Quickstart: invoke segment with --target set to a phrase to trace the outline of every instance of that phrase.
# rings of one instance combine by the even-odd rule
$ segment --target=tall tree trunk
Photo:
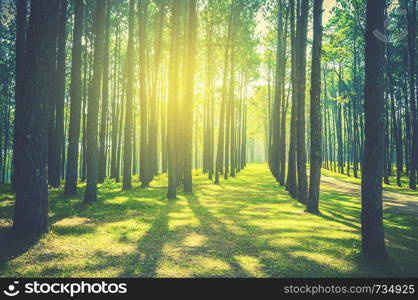
[[[15,234],[28,238],[36,238],[48,231],[48,207],[47,160],[48,156],[47,125],[47,110],[45,109],[48,105],[51,91],[49,81],[50,77],[46,69],[49,65],[48,61],[55,52],[55,31],[53,27],[55,22],[54,18],[58,15],[58,2],[54,0],[46,0],[42,1],[32,1],[31,6],[26,48],[26,73],[21,101],[25,104],[21,113],[24,119],[22,126],[21,145],[18,149],[18,155],[25,163],[20,166],[21,176],[16,177],[16,186],[21,187],[16,190],[16,198],[13,228]]]
[[[290,90],[290,86],[286,97],[286,87],[285,89],[286,81],[286,69],[287,61],[286,57],[287,49],[287,40],[288,30],[287,32],[288,25],[289,9],[286,9],[286,13],[284,31],[282,52],[283,60],[280,77],[282,78],[282,97],[281,118],[280,133],[279,158],[279,176],[278,181],[281,186],[285,186],[286,168],[286,131],[287,115],[289,100]]]
[[[233,97],[234,90],[231,91],[231,87],[234,85],[232,75],[235,72],[231,71],[234,69],[233,62],[234,51],[232,46],[231,47],[230,62],[229,88],[229,91],[226,102],[225,129],[225,137],[224,160],[224,179],[227,180],[229,175],[230,161],[230,144],[231,138],[230,140],[231,132],[231,100]],[[231,44],[232,45],[232,39],[231,40]]]
[[[406,69],[408,68],[407,63],[407,59],[408,58],[404,57],[404,62],[405,68],[404,72],[403,89],[405,108],[404,119],[405,117],[405,158],[406,172],[409,176],[410,174],[411,152],[411,141],[412,137],[411,128],[410,102],[408,98],[408,94],[407,81],[408,83],[407,71]]]
[[[21,141],[21,134],[24,121],[22,113],[23,112],[25,103],[23,101],[24,82],[25,62],[25,48],[27,24],[27,13],[26,0],[18,0],[16,6],[17,11],[16,28],[16,46],[15,50],[16,54],[15,76],[15,116],[14,131],[13,154],[13,181],[12,179],[14,190],[16,187],[15,183],[17,175],[19,177],[19,168],[22,161],[17,155],[19,152],[17,149],[22,146]]]
[[[49,149],[51,161],[49,161],[48,171],[49,175],[50,185],[55,188],[60,186],[62,158],[62,150],[64,135],[64,112],[65,90],[65,82],[66,40],[67,32],[66,34],[67,14],[67,0],[60,0],[60,11],[58,31],[58,43],[57,62],[56,85],[53,87],[55,91],[53,95],[55,104],[55,119],[53,121],[53,135],[51,138],[51,149]],[[53,118],[54,116],[49,116]]]
[[[388,166],[390,162],[390,153],[389,128],[388,105],[387,106],[388,100],[388,95],[387,88],[386,88],[384,103],[384,110],[385,114],[384,115],[384,148],[383,169],[383,175],[384,183],[388,185],[390,184],[389,179],[389,170]],[[385,87],[387,87],[388,83],[386,79],[385,83]]]
[[[213,41],[213,24],[211,22],[208,34],[207,57],[207,84],[206,88],[207,100],[207,129],[206,133],[207,137],[206,139],[207,145],[206,150],[207,148],[207,162],[208,176],[209,180],[213,180],[214,166],[214,104],[214,99],[213,90],[214,86],[213,81],[213,68],[214,64],[213,47],[212,45]]]
[[[358,57],[357,50],[357,44],[354,40],[354,47],[353,52],[354,56],[353,77],[354,91],[355,89],[356,94],[353,98],[353,131],[354,139],[352,151],[353,153],[353,169],[354,177],[358,179],[358,172],[359,152],[358,153],[359,144],[358,120],[359,118],[358,111],[359,95],[358,97],[359,91],[358,77],[357,66],[357,60],[358,62],[357,55]]]
[[[313,21],[313,29],[314,35],[313,39],[312,58],[310,102],[310,126],[311,140],[310,163],[310,172],[309,195],[307,206],[307,210],[312,213],[317,213],[318,211],[320,183],[321,176],[322,154],[322,133],[321,84],[321,65],[322,43],[322,20],[323,0],[318,0],[314,2]]]
[[[220,114],[220,121],[218,137],[218,141],[217,154],[215,168],[215,179],[214,183],[219,185],[219,175],[224,172],[223,168],[225,144],[225,114],[227,102],[228,95],[227,91],[228,79],[229,63],[230,43],[232,35],[232,27],[233,11],[235,4],[235,0],[233,2],[231,5],[231,12],[229,18],[226,41],[224,63],[223,85],[222,96]]]
[[[88,41],[90,40],[90,48],[93,48],[93,41],[89,39],[88,36],[87,24],[87,16],[88,10],[86,9],[85,25],[86,27],[85,31],[86,41],[85,39],[86,45],[85,54],[84,58],[85,62],[84,79],[84,94],[82,106],[82,134],[83,132],[82,141],[82,156],[80,172],[81,174],[81,180],[84,182],[87,176],[87,105],[91,83],[92,74],[92,49],[89,54],[88,47]]]
[[[193,108],[195,65],[196,48],[197,26],[197,0],[189,0],[189,7],[188,22],[187,57],[188,61],[186,67],[186,81],[184,107],[183,111],[184,113],[184,119],[186,123],[184,129],[184,145],[185,149],[184,158],[184,192],[192,192],[192,153],[193,119]],[[197,144],[196,146],[196,152],[197,150]],[[197,133],[196,138],[197,140]],[[196,167],[197,169],[197,162]]]
[[[10,135],[11,103],[11,97],[8,95],[5,96],[4,114],[5,126],[4,131],[3,150],[3,154],[2,169],[0,173],[1,173],[0,182],[4,184],[8,179],[9,172],[8,165],[8,155]],[[6,82],[6,86],[8,85]]]
[[[158,88],[160,80],[159,79],[161,75],[161,64],[163,45],[163,36],[166,8],[165,1],[158,1],[158,7],[159,11],[158,14],[157,29],[155,35],[155,50],[154,73],[154,80],[152,92],[152,101],[150,105],[150,132],[149,141],[150,163],[151,168],[150,170],[150,174],[152,177],[158,174],[158,151],[157,147],[158,133],[158,121],[157,114],[158,102],[161,97],[161,93],[158,92]]]
[[[111,0],[106,0],[106,6],[105,33],[104,52],[103,73],[102,96],[101,113],[101,117],[99,145],[99,169],[98,182],[103,183],[105,179],[107,171],[106,146],[106,138],[108,118],[108,113],[109,107],[108,103],[109,97],[109,59],[110,55],[109,51],[110,37],[110,24],[111,4],[112,6]]]
[[[126,99],[124,133],[123,170],[123,190],[132,190],[132,170],[133,148],[133,126],[134,128],[133,120],[134,74],[134,47],[135,5],[135,0],[130,0],[129,11],[129,33],[128,46],[126,60]]]
[[[289,151],[288,160],[288,168],[286,185],[286,189],[293,198],[297,198],[298,186],[297,188],[296,169],[296,139],[294,135],[296,131],[297,127],[297,100],[298,78],[298,64],[297,57],[296,53],[297,49],[295,33],[295,0],[290,0],[290,21],[291,43],[291,70],[292,92],[292,106],[291,110],[290,139]]]
[[[118,114],[117,110],[118,104],[117,100],[119,99],[119,81],[121,65],[120,54],[120,28],[121,27],[117,26],[116,31],[116,37],[115,56],[114,61],[115,59],[114,74],[114,80],[112,106],[112,118],[111,122],[112,126],[111,133],[111,167],[110,165],[111,170],[110,174],[112,178],[116,179],[118,177],[117,172],[118,172],[117,167],[117,151],[118,129]]]
[[[334,115],[336,119],[335,128],[337,139],[337,143],[338,149],[337,153],[338,167],[338,172],[342,174],[344,174],[343,161],[343,142],[342,133],[343,135],[342,126],[342,117],[341,113],[342,109],[342,104],[338,102],[337,101],[335,106]],[[339,91],[339,96],[343,96],[343,92]]]
[[[180,9],[181,11],[180,1],[172,1],[171,37],[170,62],[169,70],[170,68],[169,93],[168,97],[167,120],[167,140],[168,162],[168,188],[167,199],[175,199],[177,195],[177,162],[176,153],[177,149],[176,144],[176,132],[177,134],[176,126],[178,126],[178,122],[177,113],[178,115],[179,87],[178,79],[179,73],[179,65],[180,47],[179,43],[180,35],[180,24],[179,19],[181,14]]]
[[[231,62],[230,71],[229,94],[229,103],[227,123],[227,135],[226,139],[230,142],[227,143],[228,147],[225,152],[226,156],[225,171],[224,176],[228,177],[228,171],[233,178],[235,175],[235,145],[235,117],[234,119],[235,111],[235,71],[236,65],[235,61],[236,59],[235,34],[236,22],[237,22],[235,14],[233,14],[232,26],[231,47]],[[229,134],[229,139],[227,138]],[[226,152],[229,151],[229,153]]]
[[[272,122],[272,143],[270,156],[271,160],[271,171],[277,182],[279,180],[279,176],[280,162],[279,158],[280,156],[280,129],[281,121],[280,123],[281,116],[280,112],[281,106],[282,86],[281,69],[284,62],[283,54],[282,50],[283,46],[282,35],[283,37],[283,1],[279,1],[279,9],[277,21],[277,34],[276,57],[276,66],[275,87],[273,107],[271,120]]]
[[[242,137],[241,156],[241,168],[245,168],[246,167],[247,159],[247,107],[246,92],[245,94],[243,100],[243,120]],[[246,87],[245,90],[246,91]]]
[[[409,88],[411,121],[412,129],[411,157],[410,168],[410,172],[409,174],[410,178],[409,185],[410,189],[416,190],[417,173],[418,169],[418,119],[417,112],[416,89],[416,72],[415,68],[416,60],[415,62],[416,48],[416,21],[417,17],[416,12],[417,0],[407,1],[406,5],[408,13],[408,47],[409,69]]]
[[[323,133],[323,146],[322,150],[323,154],[324,166],[325,169],[329,170],[329,163],[330,159],[329,157],[328,136],[328,115],[327,117],[328,111],[328,103],[327,105],[328,97],[328,93],[326,80],[327,76],[327,70],[328,69],[324,68],[323,77],[324,88],[323,107],[323,127],[322,125]]]
[[[138,138],[137,129],[137,124],[136,119],[137,121],[137,115],[138,107],[135,102],[135,98],[134,97],[133,104],[133,126],[132,147],[132,169],[131,174],[133,175],[137,175],[138,173],[139,166],[138,165],[139,153],[137,150],[137,142]],[[134,88],[134,93],[135,95],[136,88]]]
[[[142,184],[142,187],[148,187],[151,179],[150,168],[150,159],[148,129],[148,102],[146,72],[147,49],[146,45],[147,41],[147,26],[148,10],[149,0],[139,0],[139,5],[138,9],[139,13],[138,31],[139,53],[139,65],[140,69],[139,72],[140,96],[141,118],[141,128],[140,151],[140,180]]]
[[[167,154],[168,156],[167,149],[167,132],[166,128],[167,120],[166,112],[167,108],[165,101],[161,101],[161,153],[161,171],[163,174],[167,173],[168,169],[168,159]]]
[[[187,48],[186,46],[187,42],[187,28],[188,0],[179,0],[180,4],[179,13],[180,24],[179,29],[179,38],[178,42],[179,46],[179,57],[178,61],[179,65],[179,83],[178,102],[176,107],[177,111],[176,118],[177,116],[177,123],[175,129],[175,142],[174,142],[177,155],[176,156],[176,183],[178,187],[183,183],[184,167],[184,130],[184,123],[178,121],[183,119],[183,111],[181,110],[183,101],[185,97],[184,92],[184,88],[187,84],[186,80]]]
[[[117,153],[117,167],[116,165],[117,173],[116,171],[117,176],[115,181],[118,182],[120,181],[121,169],[122,149],[124,152],[125,148],[122,148],[123,136],[124,131],[124,127],[125,121],[124,123],[125,113],[124,115],[125,107],[125,99],[127,82],[126,79],[126,70],[124,70],[122,78],[121,77],[122,83],[122,93],[120,99],[120,103],[118,111],[119,119],[118,117],[119,122],[118,126],[119,132],[118,131]]]
[[[309,10],[309,0],[301,0],[301,5],[300,16],[298,24],[298,29],[299,35],[296,39],[298,43],[298,57],[299,61],[298,66],[298,88],[297,93],[298,97],[297,114],[297,165],[298,187],[298,200],[302,203],[306,203],[308,195],[308,186],[306,170],[306,149],[305,114],[305,103],[306,81],[306,59],[307,37],[308,18]]]
[[[84,198],[84,202],[89,203],[94,202],[97,198],[98,167],[99,163],[98,148],[98,123],[99,107],[100,91],[102,80],[102,76],[104,57],[105,20],[106,8],[106,1],[97,1],[95,14],[94,29],[95,36],[94,41],[94,55],[93,76],[90,87],[88,101],[87,130],[87,150],[86,154],[87,162],[87,183]]]
[[[77,184],[78,160],[80,136],[81,106],[82,100],[82,90],[81,71],[82,61],[81,57],[82,53],[82,46],[81,41],[83,28],[84,10],[84,0],[75,0],[75,14],[73,34],[72,62],[71,73],[71,106],[69,130],[69,136],[67,156],[66,178],[64,191],[67,196],[77,195]]]
[[[362,208],[361,212],[362,234],[362,248],[364,253],[370,256],[375,257],[383,256],[385,252],[382,205],[382,183],[383,161],[384,131],[384,119],[383,70],[384,48],[384,43],[375,37],[373,31],[376,30],[383,32],[384,10],[386,1],[378,0],[367,0],[367,7],[366,32],[365,38],[366,42],[365,67],[365,101],[364,105],[365,121],[365,141],[364,158],[362,166]]]

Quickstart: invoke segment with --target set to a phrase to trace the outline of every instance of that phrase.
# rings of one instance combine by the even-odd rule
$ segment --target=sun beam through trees
[[[278,197],[289,197],[309,218],[325,218],[333,223],[332,211],[340,209],[346,213],[346,202],[340,206],[329,202],[334,191],[336,201],[343,201],[339,192],[345,192],[359,201],[349,219],[356,218],[357,246],[369,257],[382,259],[393,250],[393,241],[385,237],[390,193],[398,195],[399,215],[405,214],[412,219],[409,230],[417,232],[416,206],[418,161],[418,125],[416,77],[416,0],[95,0],[0,0],[0,218],[0,227],[9,228],[10,236],[36,240],[56,229],[57,203],[71,206],[75,214],[88,218],[83,210],[111,201],[118,203],[117,195],[152,195],[175,207],[177,201],[189,206],[198,219],[202,212],[196,194],[203,196],[206,188],[211,193],[223,188],[239,201],[245,202],[246,184],[250,194],[259,186],[259,198],[274,201],[273,192],[276,188]],[[274,184],[264,186],[256,176],[265,176],[268,169]],[[201,216],[201,225],[217,220]],[[418,255],[417,239],[411,252]]]

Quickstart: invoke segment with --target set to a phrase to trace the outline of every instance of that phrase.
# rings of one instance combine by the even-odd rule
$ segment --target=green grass
[[[418,190],[413,190],[409,189],[409,178],[405,176],[401,176],[401,187],[398,187],[396,181],[396,176],[389,176],[389,185],[383,183],[383,189],[389,191],[407,195],[418,196]],[[355,178],[352,171],[350,171],[350,176],[330,171],[331,170],[322,169],[322,174],[326,176],[333,177],[346,182],[357,184],[361,184],[361,178]],[[357,175],[361,176],[361,172],[359,170]]]
[[[141,189],[136,182],[133,192],[121,192],[121,186],[110,181],[100,186],[100,199],[95,203],[85,207],[79,198],[63,198],[61,190],[51,191],[50,210],[51,231],[35,245],[26,248],[14,256],[3,256],[0,260],[0,276],[7,277],[270,277],[309,277],[418,276],[418,219],[413,216],[385,213],[385,227],[389,259],[382,262],[370,261],[360,254],[359,212],[360,208],[359,199],[346,194],[323,188],[321,198],[321,215],[314,215],[304,212],[304,206],[291,199],[283,189],[278,187],[265,165],[253,164],[237,176],[218,186],[211,183],[201,173],[195,173],[193,194],[179,194],[179,199],[175,201],[166,200],[166,179],[163,175],[153,182],[151,188]],[[1,226],[11,225],[13,196],[2,189],[0,201]]]

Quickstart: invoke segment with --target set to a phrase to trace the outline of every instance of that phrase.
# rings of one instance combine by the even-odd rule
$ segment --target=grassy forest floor
[[[405,175],[401,177],[401,187],[398,187],[396,183],[396,176],[389,176],[389,184],[383,184],[384,191],[388,191],[398,193],[405,194],[403,195],[418,196],[418,191],[409,189],[409,178]],[[353,176],[353,172],[351,169],[351,175],[343,174],[332,172],[328,170],[322,169],[322,175],[328,177],[333,177],[342,181],[346,182],[361,185],[361,177],[356,178]],[[359,176],[361,176],[361,172],[359,170]]]
[[[407,198],[411,205],[415,205],[415,212],[408,209],[394,209],[392,205],[385,205],[384,215],[387,245],[389,257],[385,262],[373,262],[360,255],[360,202],[355,184],[346,185],[338,178],[333,177],[330,184],[328,179],[333,174],[328,174],[321,188],[320,216],[304,213],[304,206],[291,199],[283,188],[277,186],[266,166],[262,164],[252,164],[237,176],[217,186],[211,183],[200,172],[195,172],[194,194],[180,194],[177,201],[166,201],[166,176],[158,177],[149,189],[141,189],[137,182],[132,192],[121,192],[121,185],[109,181],[99,187],[100,197],[98,202],[88,206],[83,205],[80,198],[64,198],[61,190],[51,190],[50,211],[51,231],[35,245],[27,245],[8,239],[6,227],[10,226],[13,208],[13,196],[3,185],[0,195],[0,276],[5,277],[188,277],[359,277],[370,276],[381,277],[392,276],[397,277],[418,276],[418,220],[416,208],[418,197]],[[401,207],[406,195],[392,192],[397,198]]]

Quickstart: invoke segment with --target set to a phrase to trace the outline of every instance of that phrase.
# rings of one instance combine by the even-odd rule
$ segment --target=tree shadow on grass
[[[21,255],[28,251],[30,248],[36,244],[38,240],[34,239],[30,239],[16,238],[13,234],[11,227],[1,227],[0,230],[0,271],[4,270],[7,266],[8,261],[13,258]]]
[[[118,188],[114,188],[107,187],[105,183],[101,188],[99,196],[96,202],[88,205],[83,203],[82,193],[74,197],[64,197],[61,190],[51,190],[49,200],[49,215],[50,233],[58,237],[68,237],[72,236],[81,238],[95,233],[99,226],[110,224],[113,222],[120,222],[137,217],[142,217],[145,212],[151,215],[156,215],[158,210],[162,207],[157,199],[161,198],[165,191],[165,187],[152,187],[145,190],[137,188],[128,192],[123,192]],[[6,269],[9,261],[24,254],[33,247],[37,245],[39,240],[31,240],[15,239],[11,230],[11,220],[4,226],[0,226],[0,273]],[[14,196],[11,192],[1,195],[0,204],[0,214],[3,212],[8,217],[13,216]],[[41,273],[48,276],[55,275],[53,272],[65,271],[58,266],[48,270],[41,269]],[[28,263],[33,265],[42,254],[34,256]],[[82,192],[80,187],[78,192]]]
[[[227,230],[227,229],[220,220],[210,213],[208,209],[201,205],[198,197],[193,194],[186,195],[186,199],[195,216],[199,219],[200,226],[195,230],[199,233],[201,233],[209,237],[209,242],[210,242],[219,246],[215,248],[211,247],[211,249],[215,251],[214,255],[228,263],[232,269],[234,274],[236,274],[240,277],[251,277],[241,266],[237,260],[233,257],[235,252],[239,251],[239,249],[235,249],[235,244],[231,244],[231,240],[236,242],[241,240],[236,235]],[[252,249],[252,242],[244,242],[248,247],[249,252],[256,249]],[[220,230],[216,230],[212,225],[216,224],[220,226]],[[224,246],[219,247],[220,244]]]
[[[29,239],[18,238],[13,234],[11,224],[12,226],[12,218],[14,210],[14,202],[15,196],[13,192],[10,184],[0,185],[0,222],[0,245],[0,273],[6,267],[7,263],[10,259],[21,255],[37,243],[37,240]]]
[[[418,257],[417,245],[418,241],[414,229],[418,227],[417,219],[412,216],[394,213],[384,209],[384,223],[385,237],[388,242],[386,244],[389,256],[382,260],[376,260],[361,254],[360,250],[361,246],[360,240],[357,241],[356,246],[358,253],[353,259],[360,270],[361,269],[368,274],[376,274],[373,276],[388,276],[382,274],[390,274],[390,276],[401,276],[405,274],[403,260],[407,261],[407,257]],[[358,196],[352,196],[336,192],[326,192],[321,192],[321,197],[320,206],[321,212],[318,216],[324,219],[340,223],[355,229],[360,236],[361,225],[360,227],[360,212],[361,214],[360,200]],[[401,258],[396,262],[391,256]],[[409,271],[410,275],[416,276],[416,272],[414,273]],[[348,243],[345,247],[351,247]]]
[[[304,207],[293,200],[264,172],[259,176],[247,171],[219,186],[206,183],[201,177],[195,180],[195,194],[179,193],[179,200],[172,202],[165,199],[166,185],[144,189],[134,186],[134,191],[122,192],[119,185],[105,183],[101,187],[98,201],[88,206],[82,205],[82,197],[62,199],[62,191],[51,191],[51,241],[42,241],[40,247],[11,263],[6,274],[17,274],[10,267],[17,268],[18,276],[92,276],[149,277],[349,277],[416,275],[417,268],[412,268],[418,239],[414,234],[418,222],[412,218],[391,214],[385,214],[385,224],[391,252],[396,254],[396,261],[373,262],[359,255],[359,199],[333,191],[325,191],[320,203],[323,214],[315,216],[304,212]],[[21,249],[11,250],[0,263],[0,271],[7,267],[8,260],[25,252],[32,245],[21,245]]]
[[[274,220],[273,214],[263,215],[264,210],[257,214],[248,215],[248,211],[251,206],[259,205],[263,207],[267,204],[271,204],[275,202],[279,205],[290,201],[276,198],[280,193],[273,197],[268,193],[263,192],[261,197],[257,187],[249,181],[240,179],[236,182],[244,185],[245,191],[241,191],[241,195],[236,194],[240,200],[232,205],[228,201],[234,198],[234,188],[230,189],[227,196],[220,193],[216,196],[205,191],[198,193],[205,196],[211,196],[222,201],[221,208],[216,208],[217,217],[210,213],[211,209],[211,202],[209,208],[203,208],[197,196],[188,202],[194,201],[190,205],[201,205],[195,212],[204,211],[201,216],[211,215],[209,224],[216,224],[227,219],[246,232],[238,236],[248,244],[257,245],[255,251],[251,251],[251,247],[247,247],[241,254],[246,254],[258,256],[260,262],[264,265],[265,273],[273,277],[281,276],[277,269],[277,264],[284,260],[291,261],[300,266],[304,265],[305,273],[301,269],[296,275],[315,276],[316,272],[309,273],[309,270],[322,269],[321,274],[333,274],[330,276],[355,276],[359,277],[366,276],[400,276],[414,273],[405,273],[405,268],[401,263],[390,258],[379,262],[363,256],[359,253],[360,243],[359,239],[349,237],[335,238],[318,235],[314,232],[310,233],[303,231],[310,238],[303,240],[298,237],[303,246],[299,247],[295,246],[291,247],[282,246],[274,248],[266,246],[257,236],[262,237],[269,234],[275,235],[283,233],[293,233],[290,228],[276,229],[254,228],[253,224],[246,224],[250,220]],[[325,193],[326,198],[321,204],[326,214],[318,214],[317,216],[326,220],[339,223],[352,229],[345,229],[339,228],[338,231],[346,232],[351,234],[359,231],[360,227],[358,223],[360,211],[357,200],[353,197],[337,193]],[[397,241],[390,246],[401,244],[406,249],[396,251],[400,257],[411,257],[417,247],[412,245],[417,239],[409,235],[413,230],[408,231],[401,236],[403,229],[398,226],[407,225],[392,219],[393,214],[386,216],[386,226],[389,238],[392,234]],[[300,257],[296,259],[293,253],[299,253],[308,251],[314,259],[316,254],[322,255],[321,260],[331,256],[337,263],[339,259],[346,260],[352,265],[352,269],[342,270],[320,262],[313,261],[309,255],[302,259]],[[290,217],[298,217],[298,213],[290,213],[281,211],[277,218]],[[280,253],[281,258],[272,258],[263,254],[270,252]],[[315,250],[315,243],[326,246]],[[240,252],[240,248],[237,244],[235,254]],[[242,192],[247,196],[243,202]],[[262,185],[274,189],[267,183]],[[414,224],[413,220],[407,219],[410,221],[409,225]],[[285,274],[292,274],[284,269]],[[220,227],[227,232],[224,225]],[[242,216],[244,209],[246,216]],[[235,235],[229,232],[227,234],[233,236]],[[391,231],[397,231],[396,235]],[[341,251],[345,248],[349,251]],[[287,268],[292,269],[293,265]],[[388,224],[393,224],[392,228]],[[401,238],[406,240],[401,242]]]
[[[175,203],[169,200],[165,205],[161,207],[158,214],[154,220],[150,229],[146,233],[138,242],[138,247],[136,252],[130,256],[131,263],[126,265],[121,275],[123,277],[131,277],[135,276],[142,277],[155,277],[157,274],[157,267],[162,255],[162,249],[169,235],[169,226],[168,228],[169,213],[173,210]],[[125,239],[122,235],[121,240]]]
[[[206,208],[197,196],[188,196],[187,199],[192,210],[199,219],[201,226],[196,230],[200,233],[206,235],[209,239],[206,246],[211,250],[210,255],[228,263],[231,268],[230,272],[224,273],[229,277],[237,277],[242,278],[255,276],[255,272],[260,272],[257,276],[266,277],[280,277],[292,275],[302,277],[302,273],[295,274],[292,272],[298,272],[300,266],[307,266],[307,269],[326,271],[331,274],[343,276],[343,274],[329,266],[319,263],[307,257],[295,257],[294,253],[303,250],[305,247],[295,245],[275,247],[269,245],[268,240],[262,238],[263,235],[270,234],[299,232],[298,230],[289,228],[284,229],[266,230],[260,230],[246,223],[239,213],[233,213],[231,209],[227,212],[229,218],[243,231],[239,234],[231,231],[223,222],[221,216],[217,217]],[[247,259],[251,259],[258,264],[258,270],[252,268],[249,264],[244,261],[239,261],[238,258]],[[293,262],[292,271],[282,267],[287,266],[289,262]],[[313,277],[317,274],[311,274],[305,273],[305,277]],[[201,254],[199,248],[194,251]],[[209,272],[206,276],[211,276]]]

